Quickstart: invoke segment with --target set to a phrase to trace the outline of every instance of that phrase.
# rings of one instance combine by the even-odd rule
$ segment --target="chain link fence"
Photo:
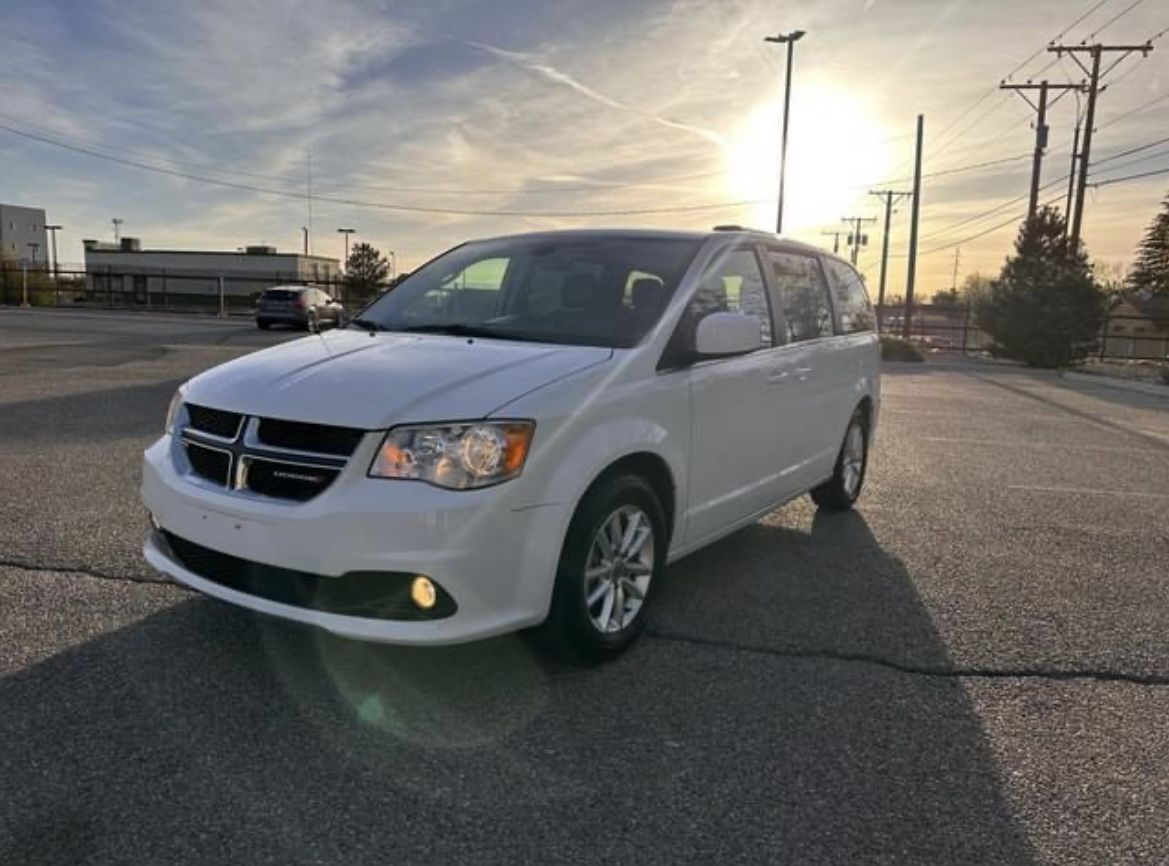
[[[928,349],[966,353],[987,351],[992,343],[991,336],[979,328],[971,307],[958,304],[915,304],[912,309],[909,334],[911,340]],[[1099,359],[1169,361],[1169,320],[1109,313],[1106,317],[1099,336],[1097,355]],[[903,335],[905,307],[887,305],[878,309],[882,333]]]
[[[262,291],[277,286],[302,285],[320,289],[338,301],[353,314],[394,284],[356,285],[344,279],[300,279],[283,275],[225,275],[162,270],[124,272],[113,270],[58,270],[6,267],[0,270],[0,304],[16,306],[63,307],[78,309],[140,310],[229,315],[252,315]]]

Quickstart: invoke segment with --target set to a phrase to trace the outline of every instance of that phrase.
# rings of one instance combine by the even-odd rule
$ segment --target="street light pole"
[[[765,42],[787,45],[785,89],[782,125],[778,207],[776,233],[782,233],[784,212],[787,151],[793,66],[794,44],[807,33],[802,30],[795,30],[789,33],[764,38]]]
[[[57,251],[57,231],[61,230],[64,226],[57,224],[45,226],[45,230],[50,233],[51,239],[52,269],[55,284],[59,282],[59,265]]]
[[[336,232],[344,234],[345,243],[344,248],[344,258],[343,265],[347,273],[348,271],[349,247],[349,240],[351,234],[355,233],[355,229],[351,228],[338,228]]]

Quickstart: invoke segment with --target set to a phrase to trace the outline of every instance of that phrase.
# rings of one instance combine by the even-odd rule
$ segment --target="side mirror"
[[[757,318],[743,314],[725,312],[709,314],[699,321],[695,334],[694,353],[700,357],[723,357],[750,353],[760,348],[762,344],[761,326]]]

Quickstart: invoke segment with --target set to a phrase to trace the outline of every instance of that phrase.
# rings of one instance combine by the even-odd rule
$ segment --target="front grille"
[[[163,530],[160,536],[178,563],[205,580],[263,599],[296,607],[349,616],[394,620],[434,620],[452,616],[458,610],[454,599],[436,582],[437,602],[430,610],[422,610],[410,601],[410,585],[415,575],[411,573],[361,571],[349,572],[339,577],[328,577],[247,560],[212,550]]]
[[[187,459],[194,474],[218,484],[226,486],[230,477],[231,461],[230,453],[184,440]]]
[[[262,418],[258,423],[256,437],[262,443],[274,447],[350,457],[362,439],[364,431],[357,429],[336,426]]]
[[[340,473],[340,469],[268,460],[253,456],[247,456],[246,489],[266,496],[303,502],[311,499],[327,488]]]
[[[234,439],[238,434],[243,416],[240,414],[191,404],[187,404],[186,408],[190,422],[189,427],[195,430],[226,439]]]

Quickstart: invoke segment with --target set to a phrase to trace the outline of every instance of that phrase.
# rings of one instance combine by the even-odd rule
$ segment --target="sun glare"
[[[894,167],[886,128],[867,112],[863,104],[835,87],[815,85],[797,88],[793,91],[785,199],[785,235],[813,235],[816,229],[838,227],[842,217],[851,215],[859,206],[866,214],[871,208],[861,206],[871,184],[891,176]],[[733,136],[726,150],[728,193],[736,200],[770,199],[767,203],[750,206],[748,221],[752,228],[775,229],[781,113],[777,100],[759,105]]]

